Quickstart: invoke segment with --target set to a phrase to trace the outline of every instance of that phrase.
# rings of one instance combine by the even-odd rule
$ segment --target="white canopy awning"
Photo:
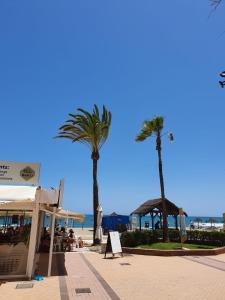
[[[34,201],[35,199],[36,192],[37,188],[36,186],[16,186],[4,185],[0,185],[0,202],[17,201]]]
[[[32,209],[32,208],[35,203],[38,203],[50,205],[57,204],[58,202],[58,190],[54,189],[42,189],[36,186],[16,186],[4,185],[0,185],[0,209]]]
[[[50,206],[58,203],[59,191],[55,189],[42,189],[36,186],[20,186],[0,185],[0,210],[33,210],[36,204],[40,203],[39,209],[46,211],[46,212],[53,213],[53,208]],[[82,223],[86,217],[82,214],[72,212],[68,210],[62,210],[61,208],[57,208],[56,213],[56,218],[65,218],[72,219],[76,221]]]
[[[40,203],[47,204],[57,204],[58,202],[59,193],[58,190],[54,189],[49,190],[43,189],[41,189],[40,192],[40,197],[38,202]]]

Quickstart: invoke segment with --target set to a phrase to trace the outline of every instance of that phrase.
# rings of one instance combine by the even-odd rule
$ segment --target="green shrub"
[[[121,236],[121,242],[122,246],[127,247],[135,247],[139,245],[151,244],[162,241],[163,234],[163,230],[153,230],[155,231],[148,230],[144,230],[140,231],[138,230],[131,232],[123,232]],[[187,233],[187,239],[186,243],[191,243],[204,245],[221,246],[225,246],[225,233],[223,232],[200,231],[196,230],[188,230]],[[180,242],[180,235],[179,230],[173,229],[169,229],[168,234],[169,232],[169,240],[172,242]]]
[[[117,224],[116,227],[116,231],[118,231],[120,233],[127,231],[127,227],[126,224]]]
[[[225,234],[224,232],[220,232],[214,231],[216,232],[211,231],[207,231],[189,230],[191,231],[187,231],[188,242],[191,243],[210,245],[217,246],[225,246]]]
[[[138,245],[137,240],[135,236],[135,232],[123,232],[121,235],[121,245],[127,247],[125,246],[130,247],[136,247]]]
[[[179,242],[180,240],[180,235],[179,230],[174,229],[170,229],[168,230],[169,240],[172,242]],[[153,235],[155,235],[156,239],[155,238],[155,242],[159,242],[163,240],[163,230],[161,229],[157,230],[155,230],[153,231]]]
[[[149,244],[156,240],[158,240],[152,232],[153,231],[149,231],[145,230],[140,231],[136,230],[138,231],[128,232],[123,232],[121,236],[121,242],[122,246],[133,247],[143,244]]]

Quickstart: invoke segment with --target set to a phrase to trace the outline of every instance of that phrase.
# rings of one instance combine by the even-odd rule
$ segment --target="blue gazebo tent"
[[[110,230],[114,230],[114,231],[118,230],[119,226],[124,225],[128,228],[130,225],[130,221],[129,216],[124,215],[120,215],[114,212],[110,215],[103,216],[102,223],[102,227],[104,231],[104,232],[108,232]]]

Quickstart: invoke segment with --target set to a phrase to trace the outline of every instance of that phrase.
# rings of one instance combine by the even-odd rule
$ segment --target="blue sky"
[[[41,186],[58,186],[60,178],[65,178],[65,189],[64,206],[77,212],[92,213],[92,165],[89,149],[82,145],[51,138],[57,134],[57,129],[67,118],[67,114],[81,107],[90,111],[95,103],[101,107],[103,103],[114,114],[109,139],[102,149],[98,172],[100,195],[100,199],[105,213],[116,211],[120,213],[129,213],[144,201],[160,195],[156,153],[154,140],[150,139],[142,143],[136,143],[134,140],[141,127],[144,120],[159,115],[165,116],[165,131],[172,131],[176,139],[171,145],[165,137],[163,141],[163,158],[166,196],[187,211],[189,215],[208,215],[220,216],[225,210],[225,101],[225,91],[218,86],[219,73],[225,69],[224,58],[225,36],[224,3],[208,18],[210,10],[209,2],[201,0],[148,1],[120,0],[108,1],[104,0],[66,0],[26,1],[4,0],[0,2],[0,74],[1,129],[1,160],[41,162]]]

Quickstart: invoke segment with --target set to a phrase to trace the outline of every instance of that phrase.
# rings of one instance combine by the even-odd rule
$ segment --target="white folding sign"
[[[120,241],[119,232],[115,231],[111,232],[109,232],[111,243],[112,251],[113,255],[115,253],[121,253],[122,251],[121,245]]]
[[[0,183],[9,184],[9,183],[14,184],[19,184],[34,185],[38,186],[39,182],[40,164],[38,163],[16,162],[6,161],[0,161]]]

